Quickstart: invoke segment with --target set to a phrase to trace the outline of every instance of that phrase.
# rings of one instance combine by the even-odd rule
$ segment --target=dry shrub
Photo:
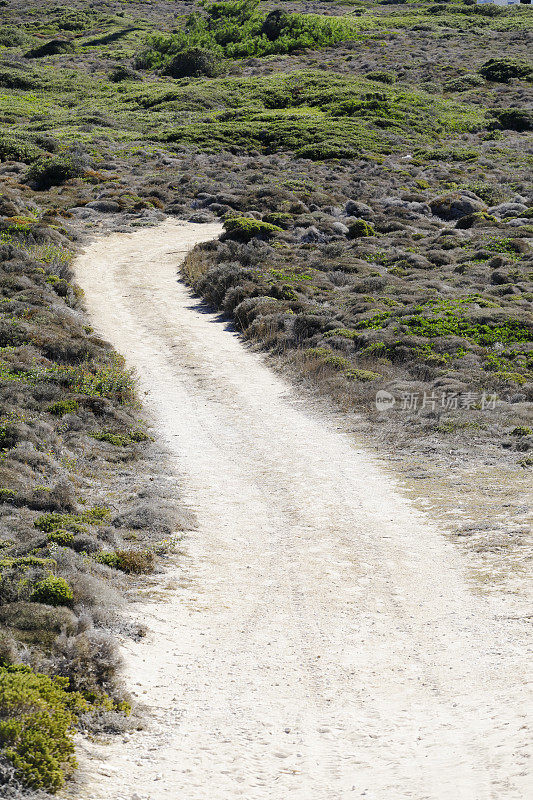
[[[131,549],[129,550],[121,550],[116,552],[117,564],[117,568],[128,574],[140,574],[153,572],[154,566],[154,556],[152,552],[147,550],[141,551]]]
[[[199,247],[195,247],[186,257],[181,266],[181,271],[184,278],[187,283],[194,287],[196,283],[210,268],[213,264],[212,255]]]
[[[102,687],[110,694],[114,694],[116,676],[122,662],[116,643],[112,636],[104,631],[95,629],[91,629],[74,636],[63,634],[56,639],[55,652],[55,670],[59,675],[69,678],[71,687],[82,692],[100,694]]]

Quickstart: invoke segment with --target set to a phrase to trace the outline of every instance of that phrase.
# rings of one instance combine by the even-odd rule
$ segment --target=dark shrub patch
[[[533,76],[533,67],[528,62],[510,58],[500,58],[496,59],[490,59],[482,65],[478,72],[489,81],[506,83],[515,78],[530,80]]]
[[[220,59],[212,51],[202,48],[189,48],[179,53],[173,57],[164,70],[164,74],[174,78],[195,77],[203,76],[206,77],[214,77],[220,72]]]
[[[491,112],[496,118],[502,127],[505,129],[521,132],[533,130],[533,112],[526,109],[512,108],[507,109],[495,110]]]
[[[270,41],[274,41],[280,37],[289,24],[289,15],[283,10],[276,9],[268,13],[261,28],[261,33],[265,35]]]
[[[60,185],[69,179],[83,176],[85,170],[77,160],[72,157],[64,157],[54,156],[46,159],[41,159],[31,167],[26,176],[26,181],[38,191],[42,191],[47,190],[54,186]]]
[[[363,237],[376,236],[376,232],[372,224],[362,219],[358,219],[352,223],[348,226],[348,233],[349,237],[353,239]]]

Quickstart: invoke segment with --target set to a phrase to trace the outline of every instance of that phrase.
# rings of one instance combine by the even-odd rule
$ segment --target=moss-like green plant
[[[35,584],[31,597],[32,602],[38,602],[54,606],[59,606],[63,605],[68,606],[72,604],[74,596],[71,588],[66,580],[60,577],[51,575]]]
[[[63,529],[58,529],[51,532],[47,535],[47,541],[51,543],[66,547],[70,546],[74,540],[74,534],[70,531]]]
[[[79,404],[76,400],[70,399],[68,400],[57,401],[51,404],[47,407],[47,411],[52,414],[56,416],[63,416],[68,413],[75,413],[79,408]]]
[[[376,232],[374,228],[371,224],[366,221],[362,219],[358,219],[349,225],[348,236],[353,239],[365,237],[376,236]]]
[[[227,238],[245,242],[249,241],[253,238],[269,239],[278,233],[283,232],[279,226],[245,217],[231,217],[224,222],[225,236]]]
[[[79,532],[84,530],[84,525],[98,525],[110,518],[110,510],[102,507],[96,506],[80,514],[63,514],[56,512],[50,512],[41,515],[34,520],[34,526],[39,530],[46,533],[64,529]]]

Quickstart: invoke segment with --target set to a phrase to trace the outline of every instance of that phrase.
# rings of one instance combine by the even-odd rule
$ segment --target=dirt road
[[[157,228],[110,236],[89,246],[75,269],[96,330],[111,341],[138,373],[141,392],[158,434],[173,454],[188,505],[196,512],[200,527],[186,538],[185,553],[161,582],[175,587],[133,605],[133,615],[147,624],[150,633],[140,642],[125,642],[126,682],[152,712],[148,729],[92,748],[85,798],[123,800],[334,800],[363,797],[375,800],[521,800],[527,796],[524,666],[509,623],[492,619],[483,601],[469,592],[459,557],[429,520],[411,508],[365,450],[335,429],[334,421],[309,408],[214,314],[207,313],[176,278],[179,261],[194,243],[218,236],[220,227],[168,221]]]

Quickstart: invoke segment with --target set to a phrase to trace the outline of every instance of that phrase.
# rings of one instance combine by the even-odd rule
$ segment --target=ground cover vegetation
[[[468,2],[219,2],[199,4],[169,0],[41,2],[10,0],[0,6],[0,597],[0,786],[14,799],[28,790],[54,792],[74,770],[73,730],[110,730],[127,724],[127,700],[117,678],[118,662],[112,636],[121,626],[118,595],[158,564],[154,557],[171,531],[190,523],[153,477],[152,443],[136,408],[132,378],[114,352],[91,331],[69,267],[78,242],[86,235],[155,224],[168,214],[200,223],[221,219],[225,230],[220,241],[196,248],[184,264],[184,277],[208,303],[230,316],[246,338],[272,353],[295,376],[362,414],[362,428],[386,446],[424,453],[446,465],[451,453],[520,471],[532,464],[529,412],[532,390],[533,211],[530,141],[532,121],[531,7],[478,6]],[[374,403],[378,390],[396,397],[395,408],[379,412]]]

